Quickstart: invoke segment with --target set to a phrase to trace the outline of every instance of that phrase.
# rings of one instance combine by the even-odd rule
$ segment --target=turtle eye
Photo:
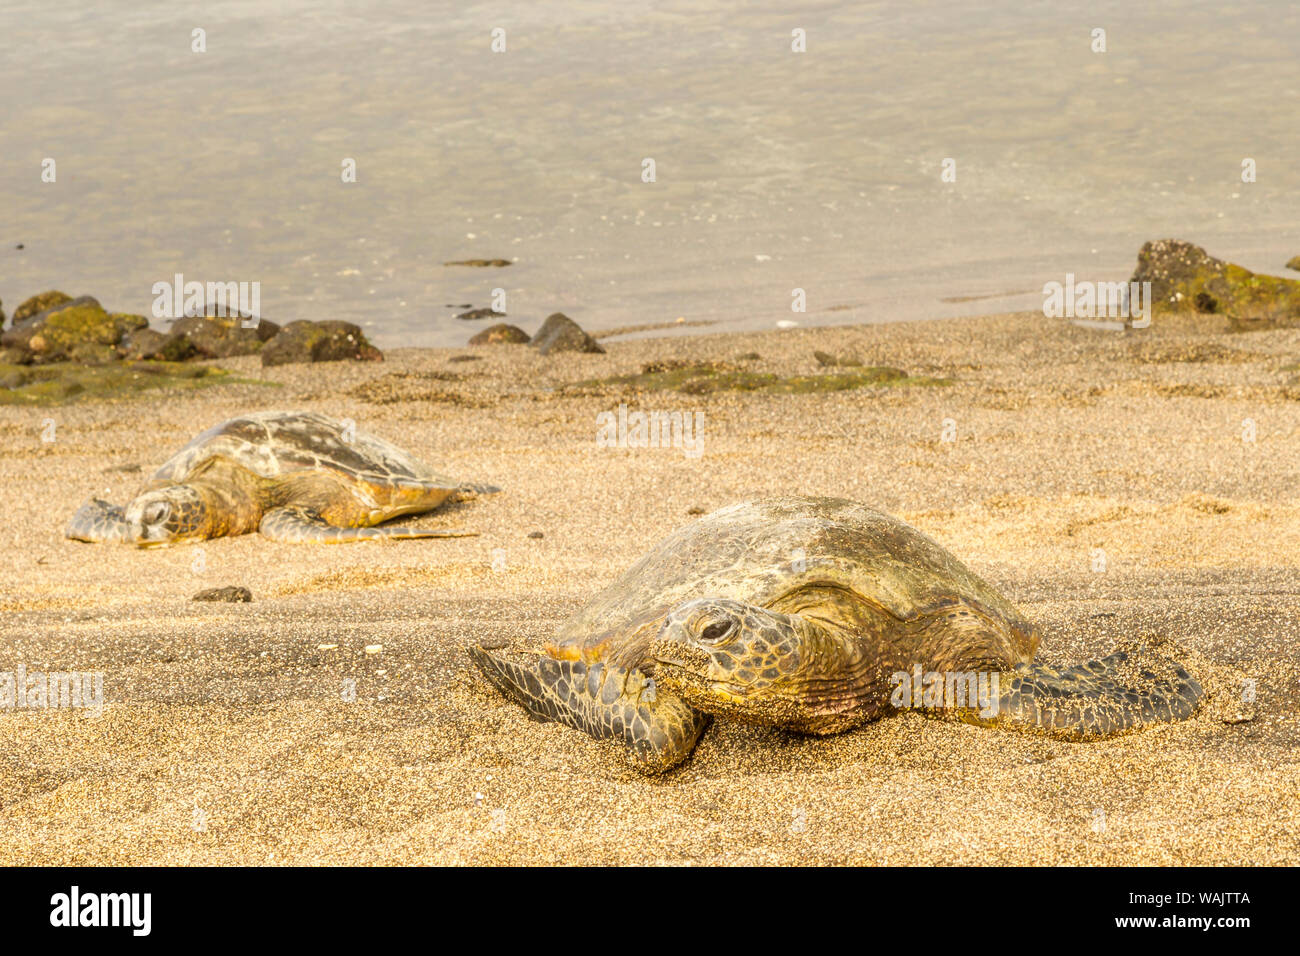
[[[713,622],[709,624],[700,632],[699,639],[706,642],[715,643],[725,639],[732,631],[734,627],[734,622],[727,620]]]
[[[142,516],[145,524],[150,526],[159,524],[167,517],[169,510],[168,503],[159,501],[151,504],[146,508]]]

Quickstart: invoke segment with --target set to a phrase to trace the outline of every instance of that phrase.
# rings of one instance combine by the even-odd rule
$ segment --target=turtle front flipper
[[[341,543],[366,540],[441,538],[476,536],[477,532],[454,529],[420,529],[400,526],[384,527],[340,527],[330,524],[316,511],[305,508],[289,506],[270,510],[263,517],[259,525],[260,533],[272,540],[290,543]]]
[[[1089,740],[1118,735],[1152,725],[1187,720],[1197,712],[1205,696],[1201,684],[1176,661],[1151,650],[1135,648],[1118,651],[1101,659],[1059,670],[1034,662],[1000,675],[1002,685],[993,709],[958,711],[961,720],[987,726],[1038,732],[1066,740]]]
[[[127,527],[123,508],[97,498],[93,498],[82,505],[73,516],[65,531],[65,538],[91,543],[119,542],[127,540]]]
[[[513,659],[472,646],[468,652],[490,682],[508,697],[520,703],[537,719],[559,722],[597,738],[621,740],[638,771],[658,774],[673,767],[688,757],[709,719],[675,696],[657,692],[653,681],[638,670],[626,670],[603,662],[563,661],[541,656]]]

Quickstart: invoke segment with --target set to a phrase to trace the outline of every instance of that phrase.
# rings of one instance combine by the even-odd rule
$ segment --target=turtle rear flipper
[[[290,543],[340,543],[364,540],[442,538],[477,536],[477,532],[454,529],[420,529],[400,526],[382,527],[340,527],[330,524],[317,512],[310,509],[290,506],[270,510],[263,517],[259,525],[259,532],[272,540]]]
[[[630,760],[643,772],[660,774],[688,757],[709,719],[675,696],[657,693],[653,681],[637,670],[627,670],[601,662],[563,661],[541,656],[513,660],[477,647],[470,647],[469,654],[493,685],[523,706],[537,719],[559,722],[597,738],[620,740],[626,747]]]
[[[1060,670],[1035,662],[1001,676],[1003,686],[993,715],[987,717],[976,711],[961,711],[961,719],[980,725],[1037,732],[1068,740],[1089,740],[1117,735],[1152,725],[1187,720],[1197,712],[1205,696],[1201,684],[1175,660],[1145,649],[1120,650],[1107,657]]]
[[[124,515],[124,509],[98,498],[93,498],[82,505],[73,516],[65,531],[65,538],[92,543],[119,542],[127,540],[127,526]]]

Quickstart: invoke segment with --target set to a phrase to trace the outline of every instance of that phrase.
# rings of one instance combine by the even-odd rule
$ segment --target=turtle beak
[[[650,653],[657,665],[666,665],[702,675],[709,672],[713,663],[708,654],[698,647],[677,639],[660,637],[651,642]]]
[[[171,543],[167,523],[171,510],[170,504],[164,500],[147,501],[142,506],[129,508],[127,515],[127,540],[139,547],[160,547]]]
[[[654,679],[666,691],[684,700],[690,705],[706,712],[715,713],[720,707],[727,708],[743,707],[747,699],[747,689],[725,678],[716,661],[702,648],[681,638],[680,629],[678,634],[651,641],[650,656],[654,662]]]

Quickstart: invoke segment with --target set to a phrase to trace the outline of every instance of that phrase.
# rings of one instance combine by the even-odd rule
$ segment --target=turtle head
[[[202,495],[192,485],[179,484],[146,492],[135,498],[125,509],[126,537],[128,541],[141,547],[164,546],[175,542],[207,536],[208,510]]]
[[[730,599],[702,599],[683,604],[672,610],[650,647],[656,682],[697,709],[716,715],[814,733],[831,733],[847,728],[845,714],[860,707],[863,687],[861,662],[838,631],[802,616],[784,614]]]

